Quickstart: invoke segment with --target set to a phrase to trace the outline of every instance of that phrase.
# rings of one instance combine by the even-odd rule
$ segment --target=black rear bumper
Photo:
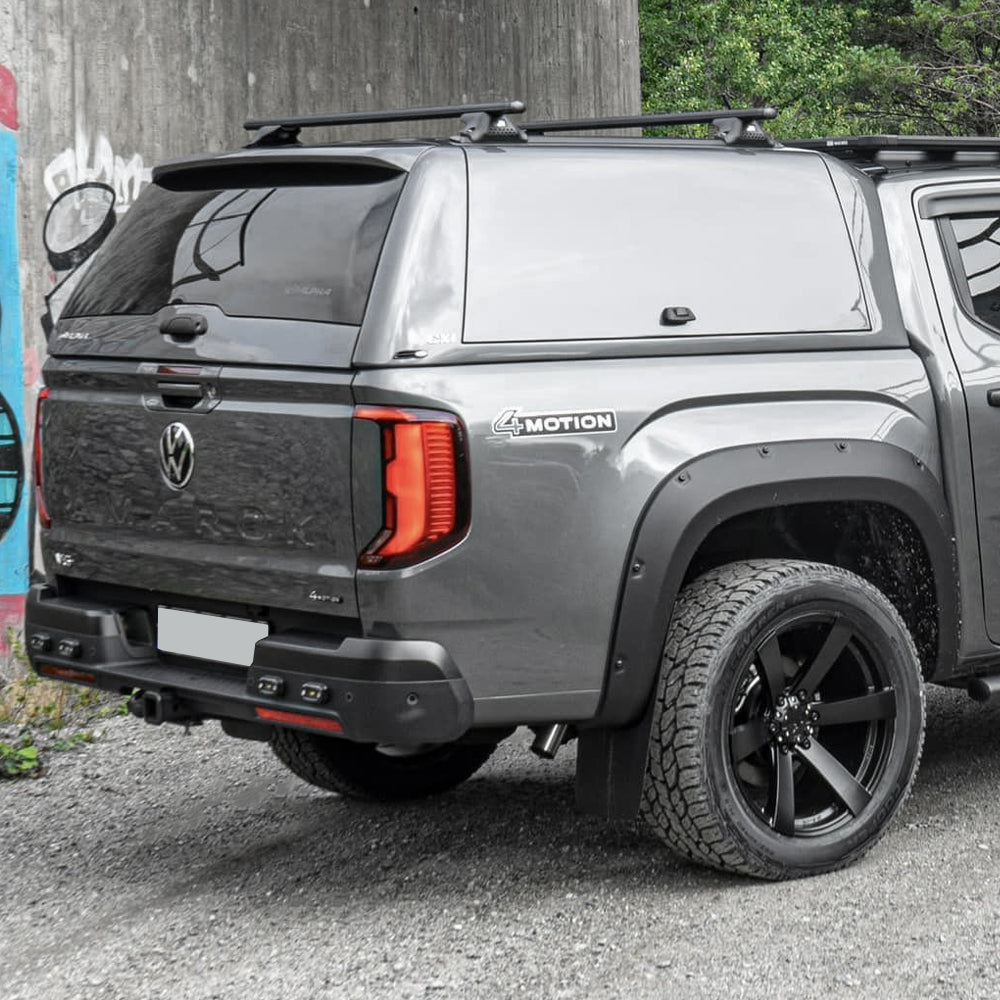
[[[61,597],[48,585],[35,585],[28,594],[24,637],[33,668],[41,675],[121,693],[139,690],[157,696],[146,700],[158,710],[152,721],[193,721],[210,718],[307,729],[363,742],[409,745],[454,741],[471,728],[474,704],[467,686],[444,647],[429,641],[371,639],[289,631],[269,636],[256,643],[253,664],[247,668],[163,654],[153,645],[128,641],[125,620],[136,609],[72,597]]]

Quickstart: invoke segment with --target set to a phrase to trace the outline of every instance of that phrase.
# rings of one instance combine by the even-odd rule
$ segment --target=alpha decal
[[[617,419],[615,410],[596,410],[561,412],[522,412],[516,408],[510,408],[503,411],[492,423],[493,434],[506,434],[513,438],[580,434],[609,433],[617,430]]]

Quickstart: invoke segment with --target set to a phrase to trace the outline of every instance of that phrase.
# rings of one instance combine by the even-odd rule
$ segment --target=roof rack
[[[955,159],[959,154],[972,152],[1000,155],[1000,137],[967,136],[961,137],[893,135],[862,135],[815,138],[806,140],[783,141],[783,146],[821,151],[841,159],[859,162],[876,163],[887,154],[918,154],[930,161],[946,161]]]
[[[527,134],[542,135],[553,132],[615,129],[635,127],[645,128],[702,124],[713,125],[714,133],[728,144],[773,144],[773,140],[758,123],[762,120],[771,120],[777,118],[778,112],[773,106],[748,109],[723,109],[703,111],[663,113],[588,119],[571,119],[521,124],[520,128]]]
[[[523,113],[525,106],[521,100],[500,102],[447,106],[437,106],[392,110],[351,112],[334,114],[246,120],[243,127],[248,131],[262,130],[247,147],[272,146],[296,144],[301,129],[308,128],[461,118],[465,135],[474,142],[496,137],[511,138],[516,136],[518,129],[506,120],[506,115]]]

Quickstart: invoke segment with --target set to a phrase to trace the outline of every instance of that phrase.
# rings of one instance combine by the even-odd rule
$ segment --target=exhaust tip
[[[568,725],[564,723],[554,723],[549,726],[536,732],[536,736],[531,746],[531,751],[542,759],[551,760],[555,758],[560,747],[565,741]]]
[[[967,691],[970,697],[975,701],[983,703],[989,701],[993,695],[1000,691],[1000,677],[976,677],[969,681],[967,687]]]

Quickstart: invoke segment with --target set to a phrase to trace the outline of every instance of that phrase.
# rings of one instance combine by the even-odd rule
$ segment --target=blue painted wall
[[[20,282],[18,254],[16,198],[17,156],[17,134],[0,127],[0,391],[7,411],[0,410],[0,452],[10,457],[17,438],[18,447],[25,435]],[[4,461],[6,471],[0,470],[0,511],[10,511],[16,504],[16,516],[0,540],[0,595],[21,595],[28,584],[28,497],[26,485],[31,476],[16,477],[9,469],[10,461]]]

